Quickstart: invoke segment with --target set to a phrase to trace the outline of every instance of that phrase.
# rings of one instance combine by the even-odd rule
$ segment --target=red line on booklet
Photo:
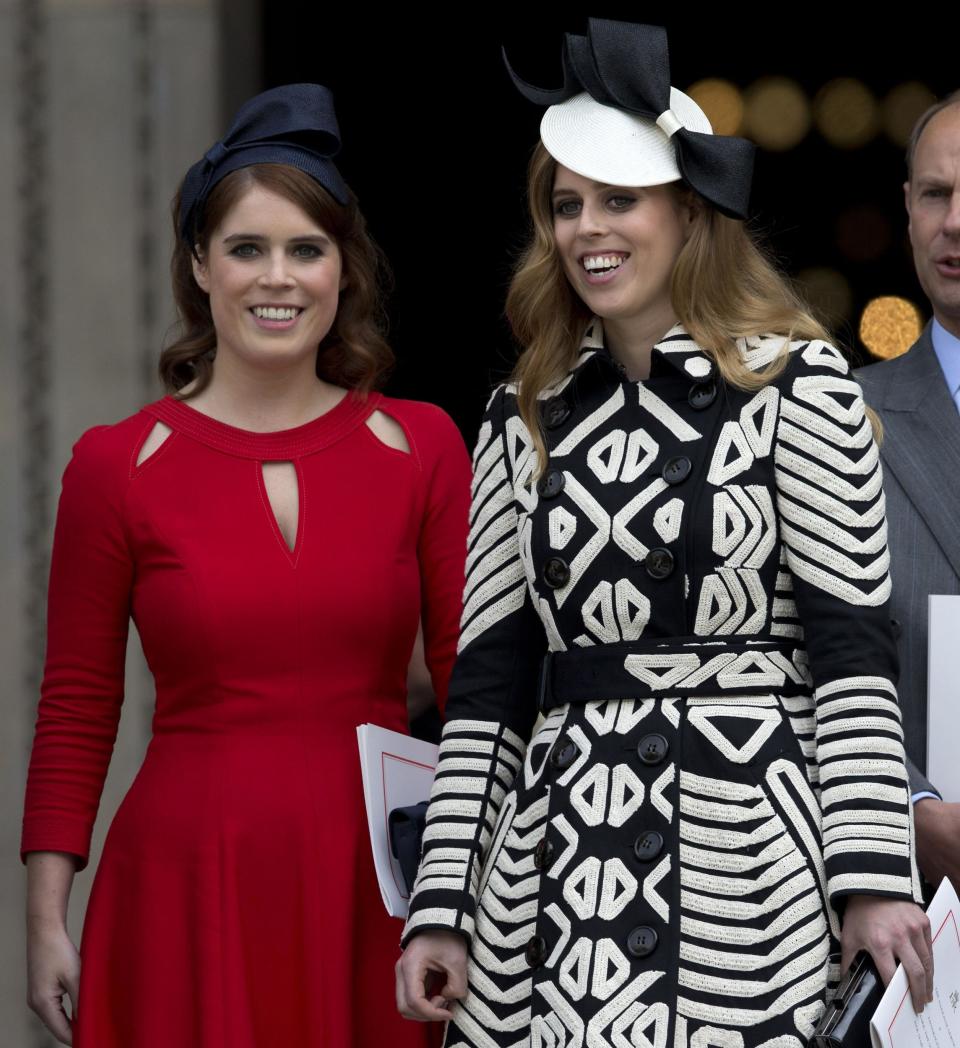
[[[948,922],[951,922],[959,945],[960,945],[960,933],[953,910],[951,909],[947,914],[937,931],[932,937],[931,943],[935,943]],[[909,989],[904,995],[887,1029],[888,1039],[891,1046],[893,1046],[892,1029],[901,1010],[909,994]]]

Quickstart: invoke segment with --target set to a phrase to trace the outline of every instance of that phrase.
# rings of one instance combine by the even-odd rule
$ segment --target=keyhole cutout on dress
[[[390,416],[379,410],[375,410],[366,421],[367,427],[382,443],[396,450],[409,453],[410,449],[405,433],[401,425]]]
[[[157,452],[162,445],[170,436],[172,432],[171,428],[158,420],[154,425],[139,450],[136,462],[137,467],[141,466],[144,462]]]
[[[293,552],[296,546],[300,509],[299,486],[297,471],[293,462],[263,462],[261,466],[264,486],[270,506],[280,532],[289,551]]]

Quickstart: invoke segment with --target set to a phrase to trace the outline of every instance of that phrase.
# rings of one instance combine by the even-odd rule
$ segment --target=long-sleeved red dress
[[[143,766],[112,823],[93,886],[84,928],[76,1048],[302,1048],[425,1044],[425,1029],[398,1018],[393,1001],[393,974],[401,925],[387,917],[376,885],[364,816],[355,729],[363,721],[405,731],[406,672],[422,611],[427,662],[441,700],[455,653],[463,581],[470,475],[467,453],[453,422],[433,405],[369,395],[365,402],[350,394],[328,413],[298,429],[254,434],[220,423],[169,397],[115,425],[95,428],[80,438],[64,477],[51,570],[47,660],[26,797],[22,850],[71,852],[84,864],[120,711],[128,621],[133,617],[157,688],[153,733]],[[299,526],[293,551],[285,543],[266,495],[261,464],[266,461],[292,461],[299,479]],[[404,427],[410,453],[385,446],[365,422],[379,408]],[[173,432],[139,467],[138,453],[157,421]]]

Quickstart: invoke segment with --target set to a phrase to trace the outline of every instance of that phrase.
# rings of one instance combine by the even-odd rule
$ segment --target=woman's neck
[[[305,366],[287,369],[252,369],[225,357],[214,360],[211,380],[203,390],[189,400],[191,406],[221,422],[254,432],[270,432],[294,428],[318,417],[335,406],[345,394],[344,390],[317,378],[314,359],[307,361]],[[189,385],[183,392],[189,395]]]
[[[604,319],[603,323],[605,344],[610,353],[624,368],[628,377],[632,382],[649,378],[652,349],[678,321],[671,308],[655,312],[647,311],[637,317]]]

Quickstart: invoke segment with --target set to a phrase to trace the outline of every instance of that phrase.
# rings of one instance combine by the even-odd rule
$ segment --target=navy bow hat
[[[522,81],[510,66],[504,51],[504,62],[517,89],[530,101],[547,107],[540,133],[548,152],[567,167],[587,177],[617,185],[653,185],[682,179],[722,213],[738,219],[747,218],[755,147],[745,139],[713,134],[708,120],[694,101],[671,86],[667,34],[663,27],[590,18],[587,35],[566,34],[562,56],[564,85],[557,89],[543,89]]]
[[[247,101],[239,110],[225,136],[217,142],[187,172],[181,192],[179,219],[180,235],[192,249],[195,240],[196,222],[211,190],[226,175],[240,168],[263,163],[286,164],[309,174],[343,205],[349,201],[349,191],[332,160],[341,146],[331,91],[321,85],[305,83],[285,85],[268,90]]]

